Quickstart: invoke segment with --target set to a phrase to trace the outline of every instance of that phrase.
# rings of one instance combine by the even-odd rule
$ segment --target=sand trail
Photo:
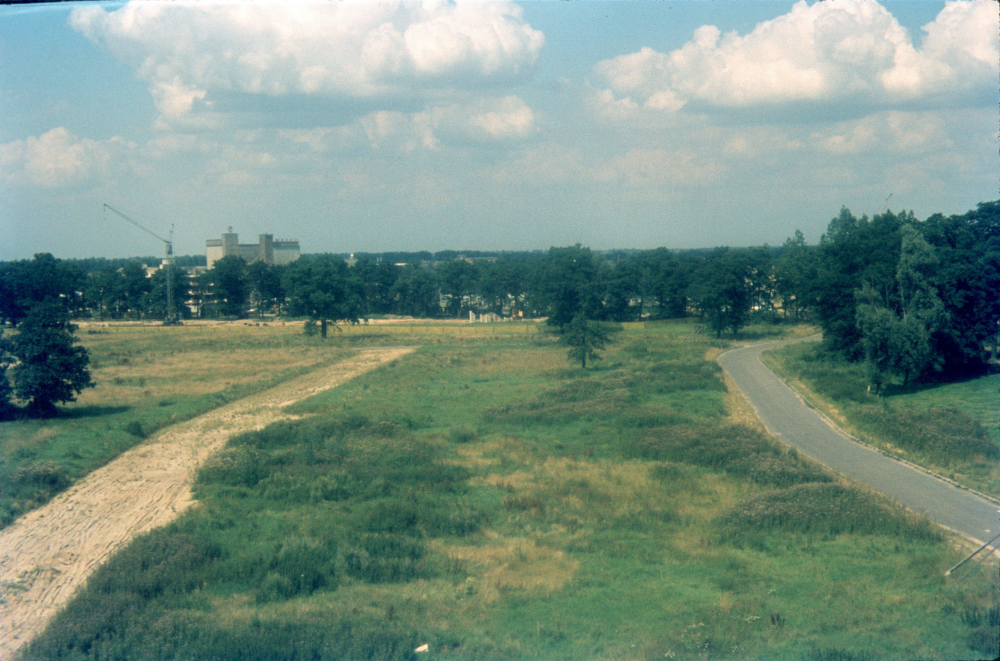
[[[280,410],[285,406],[339,385],[413,351],[409,348],[367,349],[351,359],[315,371],[160,431],[145,443],[127,451],[112,462],[91,473],[40,509],[28,513],[0,533],[0,660],[5,660],[39,634],[95,569],[136,536],[172,521],[193,504],[191,485],[198,468],[233,435],[262,428],[274,422],[294,417]]]

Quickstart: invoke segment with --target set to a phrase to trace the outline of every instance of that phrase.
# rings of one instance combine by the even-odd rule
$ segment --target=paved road
[[[852,440],[806,404],[797,394],[760,361],[760,354],[765,350],[800,340],[786,340],[755,345],[726,352],[717,359],[754,408],[768,430],[784,442],[830,468],[890,497],[913,510],[926,514],[933,521],[982,544],[1000,531],[1000,505],[954,486],[943,480],[881,454]]]

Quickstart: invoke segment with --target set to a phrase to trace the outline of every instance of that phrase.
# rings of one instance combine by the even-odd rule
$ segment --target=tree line
[[[857,217],[844,207],[813,246],[797,231],[780,246],[677,251],[664,248],[601,253],[579,245],[517,253],[459,252],[362,254],[349,261],[336,254],[307,255],[283,267],[226,256],[207,270],[176,267],[170,271],[182,316],[242,318],[278,314],[310,318],[309,328],[325,336],[328,324],[385,315],[448,319],[489,312],[506,318],[545,317],[559,332],[588,338],[587,322],[617,322],[697,316],[713,334],[737,333],[753,319],[770,322],[810,320],[822,326],[825,348],[847,359],[864,361],[876,393],[892,375],[908,382],[940,374],[981,370],[988,362],[987,346],[995,352],[1000,309],[1000,202],[988,202],[960,216],[936,214],[922,221],[909,212]],[[36,304],[55,298],[73,318],[116,319],[162,319],[166,314],[166,268],[149,274],[143,261],[61,260],[41,253],[30,260],[0,263],[0,320],[18,326]]]

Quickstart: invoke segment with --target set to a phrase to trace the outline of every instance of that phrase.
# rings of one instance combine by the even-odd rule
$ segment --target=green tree
[[[145,312],[153,318],[166,320],[168,315],[168,299],[167,280],[169,271],[174,305],[174,313],[178,319],[190,317],[190,310],[186,303],[189,299],[190,289],[190,281],[186,273],[175,265],[171,267],[162,267],[155,271],[149,279],[150,290],[145,299]]]
[[[408,264],[400,273],[390,292],[394,302],[394,310],[399,314],[422,318],[439,316],[441,309],[439,303],[439,282],[435,273],[429,269],[413,264]]]
[[[377,260],[369,255],[360,255],[353,268],[355,275],[362,285],[363,291],[363,306],[362,311],[363,315],[389,313],[393,310],[392,288],[398,278],[400,270],[394,263],[383,260]]]
[[[246,262],[240,257],[233,255],[229,255],[214,262],[213,267],[209,271],[212,284],[212,295],[218,310],[223,316],[236,317],[242,318],[245,314],[249,291]]]
[[[790,312],[797,322],[804,311],[813,306],[814,302],[813,293],[817,276],[816,259],[816,252],[809,248],[801,231],[797,229],[792,237],[786,240],[779,256],[775,262],[775,282],[776,292],[781,301],[783,315],[787,317]]]
[[[68,311],[63,303],[55,299],[49,298],[33,307],[21,324],[18,333],[8,342],[9,352],[19,362],[11,369],[15,394],[20,399],[28,402],[28,409],[43,418],[56,414],[55,402],[75,401],[75,395],[93,384],[89,370],[89,355],[86,349],[79,345],[73,333],[77,328],[70,323]]]
[[[609,338],[607,332],[600,322],[588,320],[584,314],[578,313],[567,326],[560,341],[569,346],[568,359],[581,362],[581,368],[586,369],[587,359],[592,361],[601,359],[599,352],[604,349]]]
[[[456,317],[461,316],[463,298],[475,292],[478,279],[478,272],[475,266],[464,259],[454,259],[438,267],[438,277],[442,294],[448,297],[447,312]]]
[[[904,388],[914,378],[930,370],[939,370],[943,367],[941,356],[934,352],[930,337],[946,324],[946,312],[931,279],[939,263],[933,249],[914,226],[907,224],[900,228],[900,254],[896,272],[896,286],[898,313],[887,304],[883,296],[866,282],[857,295],[856,319],[870,384],[879,394],[890,374],[902,375]]]
[[[84,308],[79,292],[84,288],[84,278],[81,269],[63,260],[56,259],[50,253],[39,253],[31,260],[24,260],[0,264],[0,320],[5,319],[16,326],[25,318],[33,307],[48,298],[59,298],[68,309],[78,313]]]
[[[12,357],[9,352],[9,341],[3,337],[3,330],[0,328],[0,420],[6,419],[13,409],[12,402],[14,392],[7,373],[12,364]]]
[[[744,253],[723,248],[715,251],[696,273],[692,285],[692,293],[702,314],[718,338],[724,330],[729,329],[735,334],[746,322],[750,312],[752,300],[749,282],[751,269],[747,256]]]
[[[539,292],[548,312],[548,324],[559,328],[561,333],[580,314],[592,319],[599,318],[602,314],[599,275],[599,257],[589,249],[577,245],[564,248],[550,248],[548,255],[536,274]]]
[[[151,282],[147,276],[145,264],[134,260],[126,263],[121,270],[121,278],[118,283],[117,299],[119,308],[123,314],[137,319],[142,317],[145,311],[146,298],[151,289]]]
[[[281,280],[280,267],[269,265],[262,261],[258,261],[249,265],[247,269],[247,278],[249,286],[251,304],[257,311],[258,318],[262,318],[265,311],[270,311],[283,302],[285,295]]]
[[[289,307],[292,314],[309,316],[311,322],[319,322],[322,337],[327,338],[328,321],[356,321],[362,305],[362,284],[351,274],[344,260],[337,256],[326,254],[318,257],[299,259],[288,266],[285,272],[284,286],[289,296]]]

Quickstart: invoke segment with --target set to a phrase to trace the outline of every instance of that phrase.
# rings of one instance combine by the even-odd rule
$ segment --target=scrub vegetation
[[[427,643],[431,657],[452,659],[705,658],[775,659],[990,658],[997,656],[998,595],[995,582],[969,579],[953,589],[943,573],[966,553],[964,543],[878,496],[848,484],[766,436],[726,388],[723,373],[711,358],[727,345],[683,321],[627,325],[614,333],[601,362],[584,370],[567,363],[564,344],[532,324],[359,328],[333,335],[322,345],[336,357],[361,341],[422,344],[416,353],[289,408],[302,418],[236,437],[197,476],[197,506],[174,523],[136,540],[95,573],[86,587],[25,652],[26,659],[148,658],[155,659],[420,658],[414,649]],[[258,329],[216,330],[218,343],[236,342]],[[307,363],[314,340],[302,336],[294,346]],[[96,359],[103,364],[124,344],[106,343]],[[750,326],[738,340],[765,332]],[[996,575],[993,561],[975,571]],[[150,335],[175,331],[145,328]]]
[[[763,354],[764,361],[807,397],[813,404],[835,419],[862,440],[889,454],[901,457],[985,494],[1000,498],[1000,399],[1000,375],[984,376],[959,381],[904,388],[900,383],[890,384],[878,398],[868,391],[864,366],[847,362],[809,345],[792,345]]]

